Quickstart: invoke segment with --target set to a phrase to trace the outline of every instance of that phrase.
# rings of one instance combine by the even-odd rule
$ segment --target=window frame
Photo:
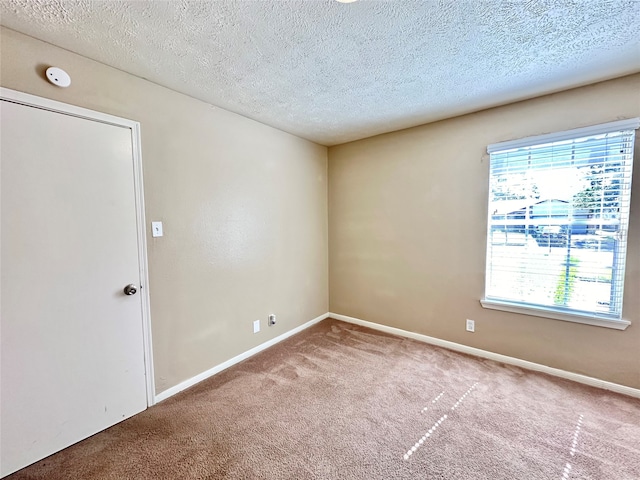
[[[629,320],[600,316],[594,313],[565,307],[554,307],[486,297],[488,267],[491,260],[489,238],[492,222],[489,206],[491,199],[490,189],[487,194],[487,230],[485,250],[485,292],[480,302],[483,308],[577,323],[623,330],[631,324]],[[532,136],[488,145],[486,152],[490,155],[494,152],[580,138],[595,135],[599,135],[627,130],[637,130],[640,126],[640,117],[634,118],[547,134]],[[635,151],[632,158],[632,169],[636,155]],[[625,292],[622,292],[622,303]]]

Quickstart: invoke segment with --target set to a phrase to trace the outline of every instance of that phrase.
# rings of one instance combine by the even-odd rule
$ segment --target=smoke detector
[[[69,75],[63,70],[57,67],[49,67],[46,71],[46,77],[49,82],[56,86],[64,88],[69,87],[71,83],[71,79]]]

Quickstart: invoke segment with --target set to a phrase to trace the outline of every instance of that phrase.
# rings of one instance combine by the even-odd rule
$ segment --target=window
[[[635,131],[640,125],[639,118],[563,132],[490,145],[490,178],[485,295],[481,305],[485,307],[623,329],[631,323],[622,319],[623,289],[626,255]]]

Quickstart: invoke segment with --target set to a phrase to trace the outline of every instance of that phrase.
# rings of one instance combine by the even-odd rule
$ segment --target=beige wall
[[[0,84],[5,87],[141,121],[147,221],[163,220],[166,236],[154,240],[148,231],[153,343],[157,391],[162,391],[328,311],[327,244],[327,149],[7,29],[1,29]],[[335,147],[329,149],[330,273],[330,311],[340,313],[640,388],[640,175],[636,172],[632,205],[624,314],[634,324],[624,332],[483,309],[478,304],[483,292],[488,171],[486,144],[640,115],[640,74],[611,81]],[[43,67],[54,64],[66,69],[74,78],[71,89],[58,89],[43,80]],[[253,336],[251,322],[276,312],[279,324]],[[475,318],[477,333],[464,332],[464,319]]]
[[[328,311],[327,252],[327,148],[320,146],[10,30],[1,29],[1,86],[135,120],[141,123],[149,259],[152,326],[156,388],[158,393]],[[43,76],[43,67],[52,65],[66,69],[72,77],[72,86],[64,90],[46,83]],[[165,237],[152,239],[148,224],[154,219],[164,221]],[[263,330],[255,336],[252,332],[252,321],[262,318]],[[271,312],[278,315],[278,325],[268,329],[266,319]]]
[[[634,323],[623,331],[483,309],[478,300],[483,296],[489,164],[486,150],[487,144],[627,118],[640,116],[640,74],[598,84],[329,148],[330,311],[443,339],[638,388],[640,384],[640,156],[636,154],[623,317]],[[476,333],[465,333],[466,318],[476,320]]]

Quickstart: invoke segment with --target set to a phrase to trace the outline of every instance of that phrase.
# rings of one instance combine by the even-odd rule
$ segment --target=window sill
[[[522,314],[565,321],[621,330],[624,330],[632,323],[626,320],[618,320],[594,317],[575,314],[567,314],[544,308],[529,307],[493,300],[482,299],[480,302],[483,308],[505,311],[513,313]]]

